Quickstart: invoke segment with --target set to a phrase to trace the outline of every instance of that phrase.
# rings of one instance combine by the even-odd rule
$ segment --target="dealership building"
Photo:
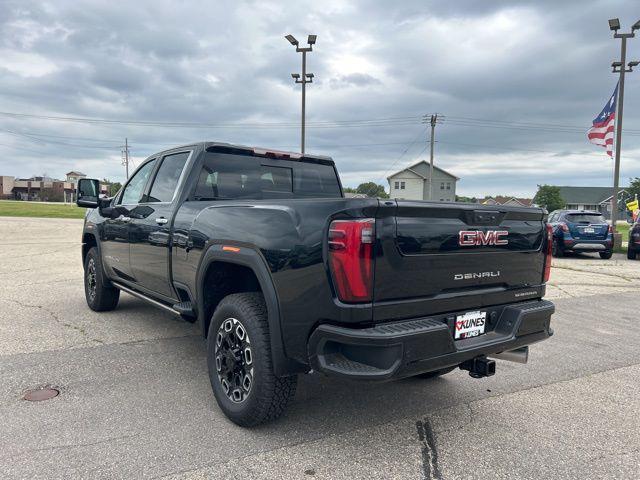
[[[75,201],[78,181],[82,178],[86,178],[86,175],[80,172],[73,171],[66,173],[66,180],[59,180],[43,176],[36,176],[28,178],[16,178],[12,176],[0,176],[0,199],[5,199],[31,201],[59,201],[67,203]],[[100,189],[102,194],[108,194],[108,184],[101,184]]]

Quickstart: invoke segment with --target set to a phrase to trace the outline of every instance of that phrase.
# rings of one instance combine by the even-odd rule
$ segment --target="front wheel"
[[[599,252],[601,259],[611,259],[613,254],[613,252],[611,251],[605,251],[603,252]]]
[[[207,360],[210,380],[215,398],[220,408],[231,421],[243,427],[251,427],[279,417],[283,413],[295,394],[297,382],[297,376],[278,377],[274,375],[266,308],[262,294],[254,292],[229,295],[222,300],[214,312],[209,328],[207,342]]]
[[[96,247],[92,247],[88,252],[85,258],[84,267],[84,285],[86,301],[89,307],[95,311],[108,311],[116,308],[119,300],[120,291],[114,287],[106,284],[101,259],[98,251]]]

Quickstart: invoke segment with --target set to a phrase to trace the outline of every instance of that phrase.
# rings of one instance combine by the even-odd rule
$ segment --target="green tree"
[[[550,185],[538,185],[538,190],[533,200],[535,204],[542,206],[547,209],[547,211],[551,212],[555,210],[563,208],[565,206],[565,202],[561,196],[559,187]]]
[[[380,185],[373,182],[367,182],[359,185],[356,189],[356,193],[364,194],[369,197],[376,198],[389,198],[389,195],[387,194],[383,185]]]
[[[634,199],[636,194],[640,199],[640,177],[634,177],[636,178],[631,178],[630,181],[629,187],[624,190],[626,190],[628,194],[629,200],[633,200]]]
[[[460,196],[456,195],[455,200],[456,202],[471,203],[478,203],[478,199],[475,197]]]
[[[349,187],[343,187],[343,191],[346,193],[357,193],[355,188]]]
[[[108,196],[111,197],[115,196],[121,188],[122,184],[118,182],[113,182],[106,178],[103,178],[101,181],[102,184],[104,184],[108,185]]]

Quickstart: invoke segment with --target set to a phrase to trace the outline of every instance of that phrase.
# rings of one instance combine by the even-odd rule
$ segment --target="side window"
[[[118,203],[122,205],[131,205],[138,204],[140,201],[149,177],[155,165],[156,161],[155,158],[141,167],[134,175],[126,186]]]
[[[183,152],[164,157],[161,165],[157,172],[150,191],[147,197],[144,201],[149,202],[171,202],[178,184],[179,179],[189,156],[191,152]]]

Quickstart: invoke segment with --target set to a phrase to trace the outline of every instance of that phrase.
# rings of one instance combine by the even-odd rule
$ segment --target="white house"
[[[423,160],[392,175],[387,178],[390,188],[390,197],[393,198],[413,200],[429,200],[429,180],[430,166],[429,162]],[[434,165],[433,170],[433,185],[432,190],[433,194],[432,201],[454,202],[456,194],[456,183],[460,178]]]

